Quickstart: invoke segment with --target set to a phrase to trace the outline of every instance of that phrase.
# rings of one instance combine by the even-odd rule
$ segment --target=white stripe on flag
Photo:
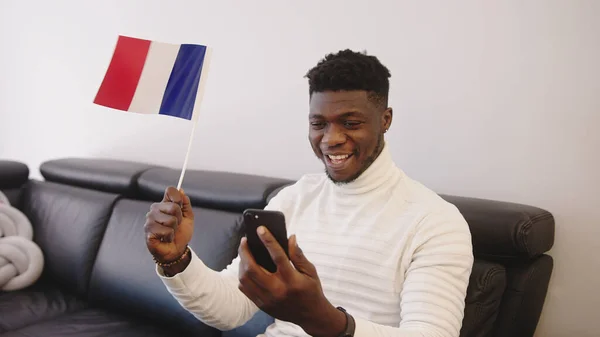
[[[128,111],[136,112],[140,113],[157,114],[160,110],[165,90],[180,48],[179,44],[173,44],[156,42],[152,42],[150,46],[141,76],[135,93]]]

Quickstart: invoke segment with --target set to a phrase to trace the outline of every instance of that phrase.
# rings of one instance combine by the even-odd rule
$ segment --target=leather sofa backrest
[[[193,335],[202,336],[220,336],[215,330],[203,324],[186,311],[175,301],[162,284],[155,272],[155,265],[146,248],[144,233],[145,214],[149,211],[151,202],[127,199],[122,199],[116,205],[109,222],[92,271],[89,294],[90,301],[96,305],[130,313],[136,313],[144,318],[163,322],[169,325],[176,326]],[[217,271],[225,268],[234,258],[241,233],[238,214],[218,210],[194,208],[195,222],[194,234],[190,245],[209,267]]]
[[[188,170],[183,181],[183,188],[194,206],[231,211],[240,213],[249,208],[263,208],[266,204],[268,196],[279,187],[290,183],[290,180],[254,175],[224,172]],[[152,168],[141,174],[139,178],[139,186],[141,197],[148,200],[161,200],[166,187],[175,185],[179,178],[180,171],[168,168]]]
[[[91,271],[113,207],[119,195],[99,191],[47,182],[31,181],[24,190],[24,212],[32,224],[34,235],[33,239],[44,252],[45,273],[66,288],[73,289],[76,294],[86,295]]]
[[[74,186],[83,187],[100,191],[115,193],[125,196],[135,197],[138,193],[138,177],[145,171],[156,166],[143,163],[109,159],[83,158],[63,158],[61,159],[50,160],[40,164],[40,172],[46,181],[54,182]]]

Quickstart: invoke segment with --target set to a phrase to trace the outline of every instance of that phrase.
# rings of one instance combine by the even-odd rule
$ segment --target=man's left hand
[[[263,311],[277,319],[290,322],[298,325],[311,336],[336,337],[344,331],[346,324],[346,315],[334,307],[325,297],[315,266],[306,258],[297,244],[295,234],[289,240],[289,259],[283,249],[267,229],[259,226],[257,232],[262,241],[269,252],[277,268],[276,273],[271,273],[257,264],[250,251],[245,237],[242,239],[239,249],[240,262],[239,271],[239,289]]]

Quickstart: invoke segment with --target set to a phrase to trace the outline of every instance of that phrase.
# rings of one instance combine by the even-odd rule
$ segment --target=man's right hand
[[[189,197],[183,191],[179,191],[174,187],[167,187],[162,202],[152,204],[150,211],[146,215],[146,222],[144,228],[146,236],[146,244],[149,251],[159,263],[168,263],[176,260],[184,254],[193,234],[193,230],[194,216]],[[189,264],[189,256],[187,260]]]

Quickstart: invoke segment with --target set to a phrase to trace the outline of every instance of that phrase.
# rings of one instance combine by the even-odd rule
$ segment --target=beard
[[[354,181],[360,177],[373,163],[377,158],[381,152],[383,147],[383,136],[378,138],[376,147],[372,154],[368,157],[362,162],[360,163],[361,167],[355,174],[348,178],[343,180],[337,180],[332,177],[325,166],[325,174],[331,181],[337,185],[341,185],[348,184]]]

